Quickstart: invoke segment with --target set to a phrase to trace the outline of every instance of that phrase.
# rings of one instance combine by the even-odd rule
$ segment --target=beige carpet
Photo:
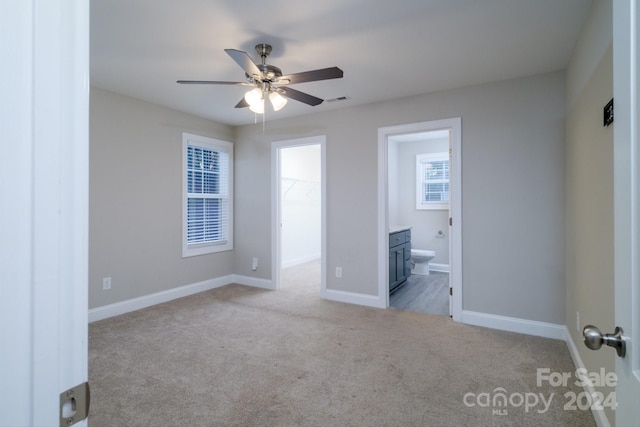
[[[447,317],[392,310],[373,309],[319,299],[319,281],[307,287],[302,279],[288,283],[279,291],[265,291],[235,284],[89,325],[89,373],[92,397],[89,426],[495,426],[595,426],[589,411],[564,411],[566,388],[536,385],[536,368],[549,368],[553,372],[575,372],[564,342],[457,324]],[[534,394],[552,402],[546,411],[542,402],[526,410],[521,398],[533,399]],[[501,392],[512,400],[505,406],[492,405],[491,400]]]

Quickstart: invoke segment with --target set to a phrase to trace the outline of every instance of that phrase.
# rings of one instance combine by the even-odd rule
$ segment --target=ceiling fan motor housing
[[[255,50],[262,59],[261,64],[256,64],[257,66],[263,74],[265,78],[261,79],[261,81],[274,82],[278,78],[282,76],[282,72],[280,68],[266,63],[266,59],[272,51],[272,45],[262,43],[255,46]]]
[[[267,64],[256,64],[264,76],[261,78],[255,78],[255,76],[249,76],[246,72],[245,75],[247,80],[253,83],[257,83],[264,82],[274,83],[278,78],[282,76],[282,72],[281,69],[275,66]]]

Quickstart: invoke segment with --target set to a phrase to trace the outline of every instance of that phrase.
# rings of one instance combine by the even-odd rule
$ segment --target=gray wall
[[[232,128],[94,88],[91,100],[90,269],[90,307],[95,307],[233,273],[271,280],[271,231],[270,142],[316,135],[327,135],[327,288],[371,295],[377,295],[377,129],[382,127],[462,116],[462,177],[464,309],[560,324],[565,324],[564,247],[564,73],[555,73],[420,96],[282,120],[268,120],[264,135],[261,124]],[[180,143],[183,130],[235,142],[235,251],[184,259],[180,255],[181,222]],[[101,291],[101,278],[109,276],[113,279],[113,290]],[[259,270],[251,272],[251,258],[260,258]],[[337,265],[343,267],[343,278],[337,279],[332,273]]]
[[[236,137],[236,232],[235,261],[237,274],[270,279],[271,220],[270,215],[270,142],[315,135],[327,135],[327,288],[371,295],[377,295],[377,131],[382,127],[462,116],[462,208],[464,309],[559,324],[565,324],[564,247],[564,74],[559,72],[521,79],[454,90],[288,119],[268,121],[264,135],[260,124],[238,127]],[[249,270],[252,255],[267,260],[256,273]],[[343,278],[337,279],[332,273],[337,265],[343,267]]]
[[[231,251],[216,254],[185,258],[181,258],[182,209],[181,170],[182,152],[182,132],[188,132],[233,142],[233,128],[92,87],[90,101],[90,172],[89,241],[89,307],[92,308],[234,273],[234,257]],[[112,290],[102,291],[102,277],[112,277]]]
[[[581,327],[592,323],[607,332],[614,331],[614,249],[613,192],[613,135],[615,124],[605,128],[602,123],[602,111],[604,106],[613,96],[612,21],[612,1],[594,2],[594,7],[584,27],[567,71],[566,209],[566,284],[567,300],[566,309],[567,327],[585,366],[590,372],[598,372],[602,367],[608,372],[615,372],[615,351],[590,351],[582,343]],[[613,426],[615,412],[607,408],[606,413]],[[599,390],[606,396],[616,388]],[[576,313],[581,314],[579,327]]]

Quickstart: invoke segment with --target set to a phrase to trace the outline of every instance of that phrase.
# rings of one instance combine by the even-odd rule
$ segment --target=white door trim
[[[0,207],[0,258],[4,261],[0,273],[0,330],[4,349],[0,353],[0,382],[3,392],[0,402],[1,423],[8,425],[60,425],[60,392],[87,381],[88,275],[88,137],[89,113],[89,0],[51,0],[44,2],[0,2],[0,26],[7,38],[0,41],[0,56],[8,66],[0,67],[1,105],[4,120],[0,120]]]
[[[326,174],[326,135],[271,142],[271,177],[272,199],[271,203],[272,213],[272,286],[276,289],[281,289],[282,246],[281,237],[281,198],[280,177],[281,162],[280,149],[309,145],[320,145],[321,153],[321,285],[320,294],[324,298],[326,294]]]
[[[614,239],[615,265],[615,325],[623,328],[626,337],[627,353],[625,358],[616,357],[616,368],[617,380],[616,393],[617,405],[615,419],[616,425],[635,425],[640,418],[640,348],[639,344],[640,336],[640,258],[640,200],[638,193],[640,186],[640,140],[639,136],[640,106],[638,47],[640,43],[640,12],[636,2],[613,1],[613,32],[614,106]],[[614,351],[610,347],[598,351]],[[602,333],[613,333],[608,328]]]
[[[462,222],[461,201],[462,197],[461,174],[461,117],[379,128],[378,133],[378,262],[378,306],[385,309],[389,306],[388,283],[388,229],[389,225],[388,220],[389,215],[388,204],[388,136],[451,129],[451,170],[450,183],[451,189],[450,216],[453,220],[453,224],[450,228],[450,280],[453,294],[452,299],[451,315],[455,321],[462,321]]]

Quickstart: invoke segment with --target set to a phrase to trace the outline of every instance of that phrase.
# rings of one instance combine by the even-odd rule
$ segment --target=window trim
[[[422,192],[423,184],[422,164],[428,161],[449,161],[449,179],[443,181],[450,185],[451,178],[450,173],[450,160],[448,152],[439,152],[435,153],[416,154],[416,210],[449,210],[449,201],[424,201]],[[449,189],[449,195],[450,193],[450,187]]]
[[[229,142],[194,134],[186,133],[182,133],[182,163],[181,167],[182,177],[182,258],[233,250],[233,210],[234,200],[233,179],[234,175],[233,170],[234,165],[233,144]],[[229,161],[227,183],[228,181],[227,215],[226,232],[227,238],[226,242],[222,243],[217,242],[192,244],[188,244],[188,172],[187,160],[189,146],[200,147],[209,150],[221,151],[227,153]]]

